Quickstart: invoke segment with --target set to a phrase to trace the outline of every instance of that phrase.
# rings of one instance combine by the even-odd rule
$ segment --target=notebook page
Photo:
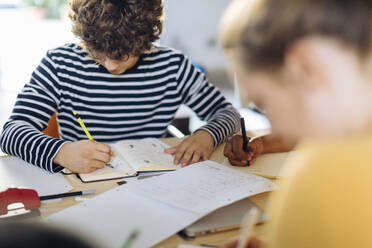
[[[118,177],[119,175],[122,177],[127,177],[132,176],[136,174],[136,171],[131,168],[128,163],[119,156],[115,155],[111,160],[110,165],[86,174],[82,173],[79,174],[81,178],[82,178],[84,182],[88,181],[104,180]]]
[[[147,179],[139,183],[137,182],[127,185],[127,189],[132,192],[167,204],[176,207],[193,212],[200,213],[206,213],[253,195],[276,189],[276,185],[269,180],[261,177],[237,171],[211,161],[204,161],[164,175]]]
[[[109,166],[106,166],[105,169],[111,171],[115,170],[132,172],[133,170],[133,169],[124,158],[122,158],[118,151],[114,150],[114,155],[111,160],[109,164],[110,165],[114,168],[112,169],[111,170]]]
[[[166,167],[172,169],[177,168],[173,164],[173,156],[168,154],[164,153],[164,146],[159,142],[149,139],[145,140],[126,140],[117,142],[113,145],[115,152],[120,153],[120,156],[124,158],[130,165],[133,169],[139,171],[141,167],[148,166],[159,166]]]
[[[27,163],[24,161],[16,157],[4,157],[0,159],[0,191],[5,190],[10,187],[25,188],[33,189],[37,191],[40,196],[44,195],[48,195],[69,192],[72,188],[71,186],[61,173],[53,174],[42,169]]]

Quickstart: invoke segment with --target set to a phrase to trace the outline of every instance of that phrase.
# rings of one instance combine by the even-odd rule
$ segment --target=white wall
[[[1,35],[0,44],[0,90],[8,90],[17,91],[21,89],[24,84],[28,82],[31,73],[45,54],[46,50],[71,41],[76,41],[70,31],[70,23],[67,21],[58,21],[54,20],[42,21],[34,19],[28,15],[21,9],[16,9],[12,10],[0,10],[0,31]],[[161,38],[161,43],[175,48],[181,50],[187,54],[194,60],[209,70],[224,69],[226,61],[216,41],[219,19],[229,0],[165,0],[165,9],[166,13],[165,26],[165,30]]]
[[[230,1],[231,0],[165,0],[165,9],[166,13],[165,26],[165,31],[162,36],[161,43],[175,48],[181,50],[193,58],[196,62],[205,66],[209,69],[222,68],[226,66],[226,61],[217,43],[217,36],[219,20],[224,10]]]

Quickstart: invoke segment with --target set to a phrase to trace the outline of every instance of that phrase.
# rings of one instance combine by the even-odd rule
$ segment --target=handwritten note
[[[138,194],[167,204],[176,207],[193,212],[200,213],[205,213],[232,203],[247,197],[264,192],[276,189],[276,185],[269,180],[261,177],[249,174],[243,173],[211,161],[204,161],[170,173],[157,177],[147,179],[144,181],[128,185],[128,190]]]

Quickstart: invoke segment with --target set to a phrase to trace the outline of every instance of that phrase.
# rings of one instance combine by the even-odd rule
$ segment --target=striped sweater
[[[145,53],[141,56],[135,66],[120,75],[112,75],[101,65],[96,64],[78,44],[68,44],[49,51],[32,74],[30,82],[24,86],[18,97],[10,118],[4,125],[0,139],[1,149],[6,153],[17,156],[30,163],[52,172],[58,172],[64,168],[53,163],[54,158],[61,147],[65,142],[86,139],[86,135],[73,115],[73,111],[78,112],[94,139],[101,142],[112,142],[125,139],[138,139],[148,137],[160,138],[164,137],[167,127],[174,118],[176,112],[182,103],[187,105],[202,119],[209,122],[200,129],[208,131],[213,137],[216,145],[235,132],[239,126],[239,115],[217,88],[209,83],[203,73],[196,69],[187,57],[181,53],[166,47],[156,46],[151,52]],[[55,139],[42,134],[51,116],[57,111],[60,139]]]

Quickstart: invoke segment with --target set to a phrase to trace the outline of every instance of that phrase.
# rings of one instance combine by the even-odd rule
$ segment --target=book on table
[[[87,174],[81,173],[78,175],[83,182],[90,182],[123,178],[136,176],[141,172],[151,172],[172,171],[177,169],[177,166],[173,164],[173,156],[164,152],[164,149],[169,148],[166,144],[157,139],[149,138],[151,139],[133,140],[123,140],[109,145],[114,153],[114,155],[109,163],[103,168]]]

